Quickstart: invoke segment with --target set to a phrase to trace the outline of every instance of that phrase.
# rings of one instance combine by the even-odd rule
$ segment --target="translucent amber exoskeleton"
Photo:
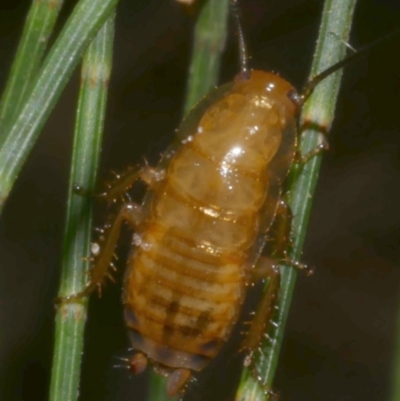
[[[216,355],[227,340],[239,316],[251,277],[252,270],[256,268],[267,232],[275,215],[282,184],[294,157],[296,134],[296,104],[290,99],[295,89],[278,76],[260,71],[253,71],[248,79],[242,79],[217,89],[191,111],[183,123],[179,132],[180,142],[167,151],[157,169],[144,168],[137,174],[150,185],[143,205],[134,207],[136,217],[130,219],[135,231],[134,238],[135,246],[131,253],[125,278],[123,298],[126,323],[130,331],[132,347],[140,352],[140,361],[145,356],[155,363],[159,371],[170,376],[168,393],[176,394],[190,376],[190,371],[200,371]],[[108,264],[111,252],[102,247],[97,263]],[[146,367],[141,362],[139,371]]]

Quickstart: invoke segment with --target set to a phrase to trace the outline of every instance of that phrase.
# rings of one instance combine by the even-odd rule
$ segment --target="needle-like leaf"
[[[92,199],[78,195],[73,192],[74,185],[78,184],[92,192],[95,185],[103,131],[106,101],[112,58],[112,48],[114,33],[114,17],[110,16],[89,47],[84,57],[81,76],[81,86],[77,111],[71,168],[69,184],[67,212],[62,258],[62,272],[59,296],[63,297],[80,292],[84,288],[88,263],[84,256],[90,255]],[[50,394],[50,401],[75,401],[78,397],[79,381],[87,303],[86,299],[79,302],[61,303],[58,307],[56,318],[55,343]]]
[[[251,370],[245,367],[236,397],[237,401],[259,401],[269,399],[266,390],[272,390],[273,380],[278,361],[281,346],[297,274],[296,270],[290,266],[281,266],[281,286],[277,300],[278,312],[274,317],[277,327],[274,331],[272,326],[268,338],[260,346],[262,353],[256,356],[255,365]],[[326,0],[324,6],[316,49],[310,75],[310,78],[323,71],[343,58],[346,53],[346,47],[331,34],[332,31],[346,42],[348,39],[356,0]],[[321,135],[327,134],[334,118],[334,113],[342,72],[339,70],[319,84],[304,106],[300,120],[301,134],[300,150],[303,155],[320,145]],[[308,220],[312,203],[312,197],[316,186],[321,159],[320,155],[311,158],[304,166],[294,165],[288,180],[288,201],[294,217],[292,225],[293,247],[290,256],[295,260],[301,258],[302,249],[306,234]],[[257,372],[257,379],[253,371]]]
[[[105,21],[112,14],[118,0],[81,0],[77,5],[63,30],[42,65],[28,97],[17,117],[4,135],[0,148],[0,213],[15,181],[42,128],[74,69],[80,60],[87,47]]]

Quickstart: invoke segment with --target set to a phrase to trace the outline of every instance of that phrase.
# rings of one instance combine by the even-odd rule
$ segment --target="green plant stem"
[[[254,401],[267,399],[265,389],[271,389],[276,368],[297,274],[296,270],[289,266],[281,266],[281,286],[277,301],[278,311],[274,319],[277,324],[277,330],[270,329],[269,335],[271,341],[266,340],[260,345],[262,352],[255,359],[255,368],[263,384],[262,386],[249,369],[244,369],[236,399],[242,401],[249,400]],[[324,70],[343,58],[346,52],[345,46],[331,34],[333,32],[344,40],[348,40],[356,0],[326,0],[324,7],[315,54],[311,70],[311,77]],[[342,71],[338,71],[319,84],[304,106],[300,120],[301,134],[300,150],[303,155],[318,146],[321,139],[321,134],[326,134],[329,130],[334,117],[334,111],[341,78]],[[321,160],[321,156],[316,156],[303,166],[294,166],[288,179],[288,201],[294,217],[292,225],[293,246],[290,256],[295,260],[300,259],[312,202],[312,195],[315,189]]]
[[[90,42],[97,32],[114,10],[118,0],[81,0],[77,5],[63,30],[45,60],[32,87],[30,94],[21,111],[6,136],[0,148],[0,212],[24,163],[42,128],[74,69]]]
[[[198,17],[194,32],[194,40],[192,54],[192,58],[190,63],[186,99],[184,109],[184,115],[204,96],[218,83],[220,69],[221,57],[225,46],[226,40],[227,25],[229,10],[229,0],[208,0],[204,5]]]
[[[73,193],[74,184],[78,184],[90,191],[94,189],[97,173],[104,122],[106,99],[112,59],[112,47],[114,32],[114,16],[111,16],[98,33],[85,54],[82,67],[81,84],[75,129],[72,161],[70,175],[66,223],[64,236],[62,258],[62,272],[59,293],[59,297],[63,297],[80,292],[84,288],[88,266],[88,261],[84,260],[84,256],[90,255],[92,200],[88,197],[79,196]],[[84,327],[86,319],[87,298],[80,302],[62,303],[58,308],[56,318],[55,343],[50,395],[50,401],[72,401],[77,400],[83,341]]]
[[[218,83],[221,59],[226,40],[226,34],[229,9],[229,0],[208,0],[204,5],[199,14],[194,31],[194,36],[192,54],[189,70],[185,105],[184,106],[184,115],[205,95]],[[150,375],[149,395],[147,400],[156,401],[169,401],[166,392],[166,380],[152,372]]]
[[[27,16],[23,31],[15,57],[13,62],[8,80],[0,102],[0,141],[2,141],[4,135],[12,120],[20,108],[24,98],[27,96],[36,75],[55,23],[64,0],[44,0],[42,1],[33,1],[29,12]]]

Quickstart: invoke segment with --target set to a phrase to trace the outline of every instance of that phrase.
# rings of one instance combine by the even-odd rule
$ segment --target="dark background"
[[[400,193],[400,127],[399,114],[400,64],[399,59],[400,41],[400,36],[368,57],[346,68],[337,113],[330,139],[331,150],[325,155],[302,260],[318,268],[311,279],[300,275],[290,315],[275,385],[285,401],[380,401],[389,399],[399,285]],[[67,88],[28,161],[1,216],[0,233],[0,399],[13,401],[46,400],[48,390],[53,336],[54,300],[57,291],[69,161],[78,82],[76,77]],[[171,139],[180,120],[194,18],[171,0],[122,0],[118,9],[114,71],[111,79],[101,177],[107,176],[107,171],[142,162],[144,156],[153,163]],[[242,7],[254,67],[276,70],[300,89],[309,69],[323,1],[299,0],[242,0]],[[129,379],[126,371],[111,367],[126,353],[127,341],[120,305],[120,288],[120,284],[106,287],[104,298],[92,300],[86,340],[81,400],[143,400],[143,377]],[[356,48],[400,27],[400,3],[396,0],[359,0],[351,42]],[[2,0],[0,7],[0,82],[4,84],[30,1]],[[230,400],[238,359],[234,356],[222,361],[218,368],[210,368],[205,378],[189,388],[189,399]],[[229,81],[238,69],[234,34],[230,36],[221,74],[221,81]],[[72,9],[73,2],[67,0],[61,23]]]

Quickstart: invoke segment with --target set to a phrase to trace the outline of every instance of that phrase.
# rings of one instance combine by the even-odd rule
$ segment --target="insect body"
[[[125,279],[123,300],[126,322],[129,328],[133,348],[141,351],[140,362],[145,354],[163,370],[174,370],[168,385],[168,393],[175,394],[189,377],[191,370],[200,371],[213,358],[228,339],[241,310],[247,288],[265,242],[265,236],[275,214],[281,186],[294,156],[296,104],[287,96],[295,91],[289,84],[277,76],[261,71],[253,71],[248,79],[239,79],[232,85],[217,90],[218,99],[202,114],[195,108],[182,125],[193,129],[179,147],[167,152],[159,167],[154,171],[147,169],[147,176],[152,175],[149,192],[141,209],[135,206],[135,236],[137,245],[131,254]],[[204,108],[204,101],[197,107]]]
[[[135,180],[141,179],[150,186],[142,206],[132,203],[124,204],[104,235],[105,240],[96,256],[90,282],[84,293],[88,293],[97,286],[102,285],[112,258],[122,221],[126,220],[135,231],[133,238],[135,246],[130,256],[124,284],[123,299],[126,323],[129,329],[132,347],[139,352],[130,360],[130,369],[137,374],[146,368],[149,358],[159,372],[168,376],[167,391],[170,396],[178,393],[189,379],[192,371],[200,371],[214,358],[228,339],[238,318],[250,283],[258,276],[269,276],[277,283],[277,275],[270,260],[260,256],[265,243],[267,233],[276,213],[283,181],[293,160],[295,148],[297,103],[295,89],[277,75],[261,71],[253,71],[247,74],[240,74],[235,82],[218,88],[190,112],[182,124],[179,133],[181,140],[167,151],[157,168],[146,167],[123,176],[103,195],[108,199],[113,199],[129,188]],[[249,332],[246,348],[250,347],[264,329],[263,324],[255,324]],[[260,313],[262,322],[271,310],[267,298],[266,307]]]

